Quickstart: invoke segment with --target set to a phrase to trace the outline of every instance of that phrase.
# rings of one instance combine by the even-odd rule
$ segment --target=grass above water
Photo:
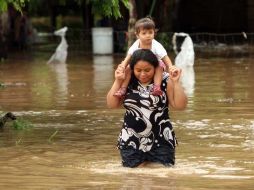
[[[15,120],[14,120],[12,124],[12,127],[17,130],[21,130],[33,128],[33,125],[29,122],[23,119],[24,118],[19,118]]]

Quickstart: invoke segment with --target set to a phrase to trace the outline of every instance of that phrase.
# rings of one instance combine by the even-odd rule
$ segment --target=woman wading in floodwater
[[[133,53],[130,62],[130,66],[132,74],[130,82],[128,86],[126,96],[122,99],[113,95],[120,87],[123,81],[125,68],[120,65],[117,68],[115,72],[115,80],[107,96],[107,104],[109,108],[120,108],[122,104],[126,110],[123,126],[118,139],[118,146],[122,159],[123,166],[128,167],[135,167],[150,162],[157,162],[167,166],[171,166],[175,164],[175,147],[176,143],[175,134],[169,118],[168,109],[170,106],[176,109],[184,109],[187,104],[187,98],[181,85],[179,79],[182,71],[174,66],[170,67],[169,74],[164,72],[161,87],[163,92],[162,95],[156,96],[152,95],[153,81],[155,70],[159,63],[155,55],[149,49],[139,49]]]

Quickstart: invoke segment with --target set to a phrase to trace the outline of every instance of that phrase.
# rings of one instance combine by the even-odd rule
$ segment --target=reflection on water
[[[93,56],[93,64],[94,74],[93,85],[97,93],[102,92],[104,92],[103,93],[107,91],[109,86],[111,85],[112,78],[114,75],[114,61],[113,56],[107,55],[109,56],[98,55],[97,56]]]
[[[254,183],[254,156],[253,152],[254,142],[254,83],[253,79],[254,69],[251,58],[205,58],[197,57],[194,65],[195,77],[191,80],[187,80],[186,87],[193,87],[189,94],[189,104],[185,111],[171,111],[171,119],[175,129],[179,144],[176,154],[176,164],[172,169],[156,164],[149,165],[145,168],[129,169],[121,166],[118,150],[116,148],[116,142],[123,118],[124,110],[107,110],[105,103],[105,96],[112,82],[115,67],[123,57],[98,56],[70,56],[66,64],[47,65],[47,56],[39,54],[29,59],[25,58],[8,60],[0,65],[0,82],[5,84],[5,88],[0,88],[0,108],[3,112],[12,111],[18,116],[30,121],[35,127],[20,131],[12,129],[10,122],[0,133],[0,186],[4,189],[54,189],[177,189],[185,190],[210,189],[236,190],[243,189],[253,189]]]
[[[57,63],[53,63],[49,64],[50,68],[52,68],[52,69],[55,73],[56,78],[57,82],[57,92],[56,92],[59,98],[56,100],[58,104],[65,106],[67,102],[66,100],[68,95],[68,74],[67,67],[66,63],[62,62],[55,62]]]
[[[195,76],[194,67],[192,66],[183,66],[179,68],[183,69],[182,70],[182,74],[180,80],[182,85],[184,89],[186,94],[190,97],[192,97],[194,92],[195,86]]]

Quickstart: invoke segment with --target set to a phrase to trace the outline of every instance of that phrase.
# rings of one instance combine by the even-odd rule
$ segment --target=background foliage
[[[30,1],[28,0],[0,0],[0,13],[6,11],[8,7],[8,4],[12,4],[17,10],[21,11],[21,7],[23,7],[27,1],[28,2]]]

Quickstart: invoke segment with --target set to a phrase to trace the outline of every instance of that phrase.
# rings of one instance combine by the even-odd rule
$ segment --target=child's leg
[[[121,85],[120,89],[115,93],[114,92],[114,96],[116,96],[120,98],[122,98],[126,93],[127,87],[131,78],[131,75],[130,68],[128,65],[125,70],[125,78],[122,84]]]
[[[154,95],[162,95],[161,86],[163,71],[163,67],[159,66],[157,66],[155,70],[154,81],[154,85],[152,93]]]

